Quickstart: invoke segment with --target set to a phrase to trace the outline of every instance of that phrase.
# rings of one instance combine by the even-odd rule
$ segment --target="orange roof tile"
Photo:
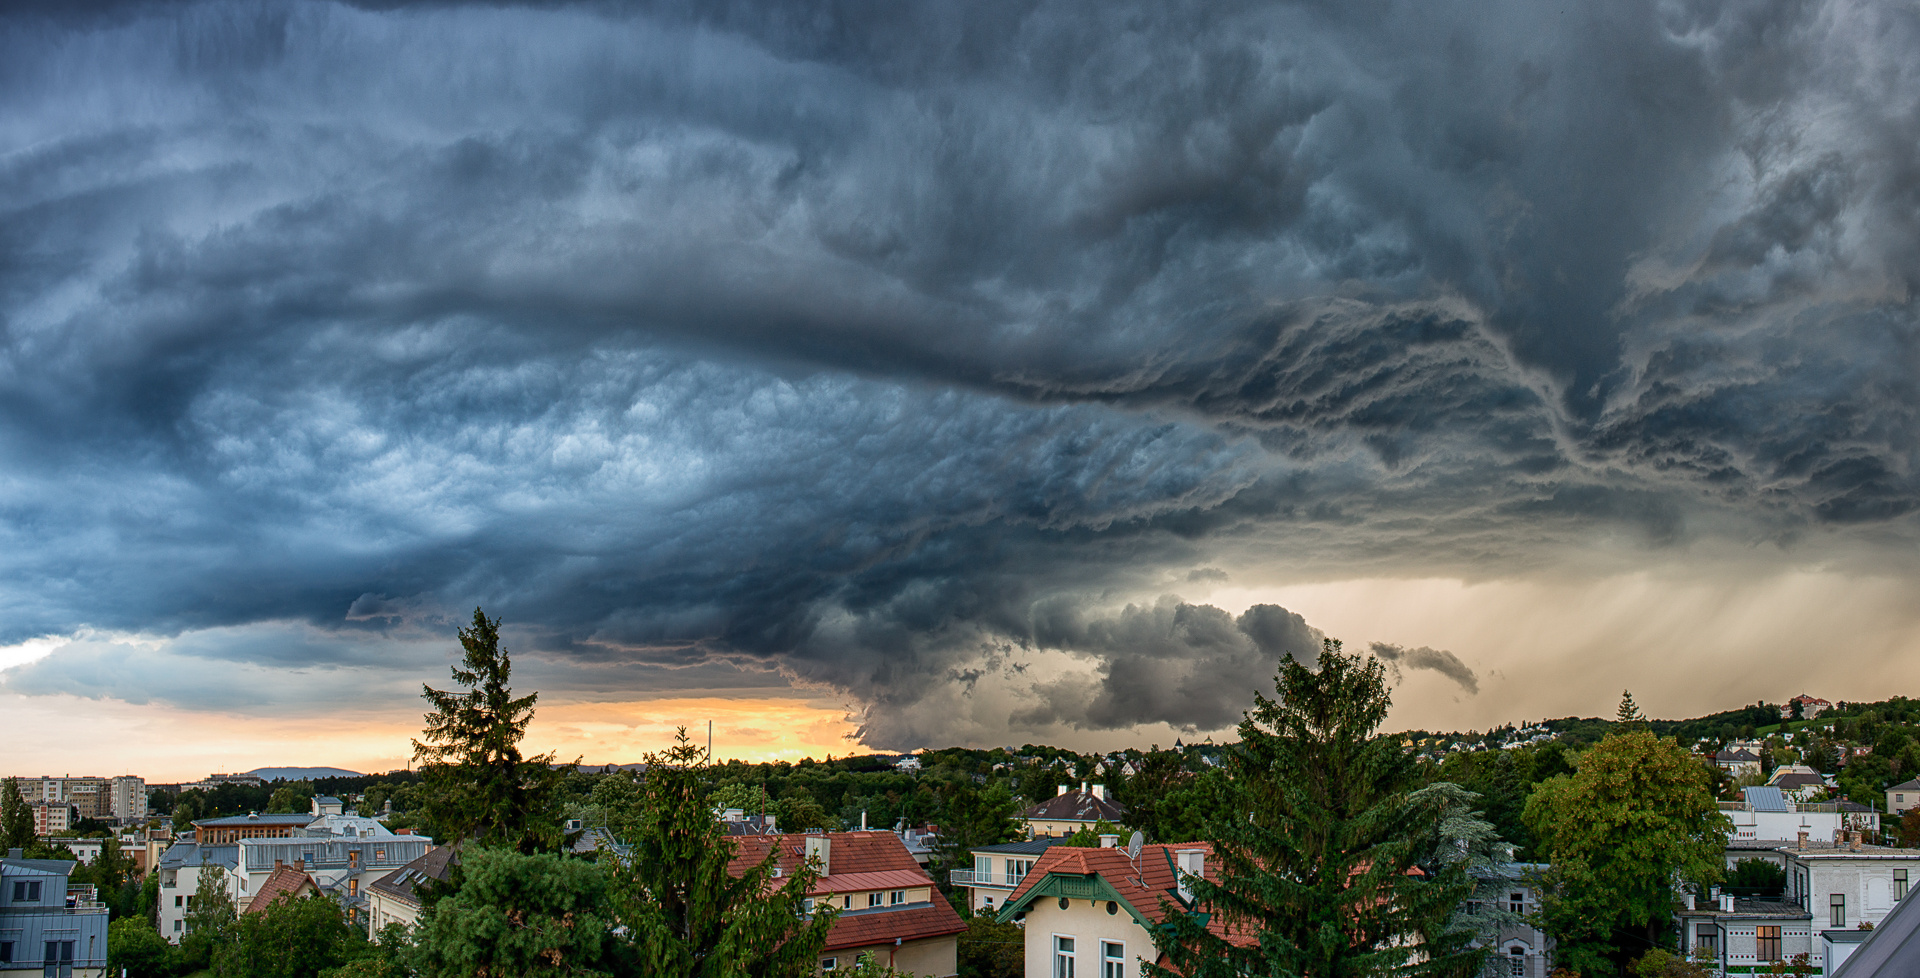
[[[736,850],[727,870],[734,876],[742,875],[775,849],[782,878],[790,875],[804,863],[807,838],[825,838],[829,841],[828,869],[833,870],[811,892],[817,894],[934,886],[932,878],[921,868],[897,836],[887,831],[729,837]],[[827,950],[844,950],[961,933],[967,928],[954,909],[936,893],[933,902],[844,914],[837,919],[829,933]]]
[[[825,950],[836,951],[892,944],[897,940],[905,942],[966,932],[967,927],[949,903],[936,895],[933,902],[892,909],[841,915],[831,928]]]
[[[246,907],[244,913],[255,913],[263,911],[282,895],[297,897],[317,891],[317,886],[309,875],[290,866],[279,866],[267,877]]]

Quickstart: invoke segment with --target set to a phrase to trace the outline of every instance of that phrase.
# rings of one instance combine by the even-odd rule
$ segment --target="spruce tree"
[[[527,853],[556,848],[563,837],[559,791],[568,768],[555,768],[552,753],[523,759],[518,747],[535,712],[536,692],[515,699],[510,686],[511,658],[499,645],[498,619],[489,619],[476,607],[471,626],[457,632],[465,653],[461,666],[452,669],[452,677],[466,692],[441,691],[425,685],[423,696],[435,709],[425,716],[425,741],[414,740],[415,758],[425,762],[424,814],[432,832],[443,844],[456,844],[470,839]]]
[[[16,848],[25,850],[33,847],[36,837],[32,810],[19,790],[17,778],[9,777],[0,788],[0,852]]]
[[[1483,954],[1467,948],[1471,933],[1448,920],[1470,889],[1462,863],[1432,868],[1432,875],[1409,875],[1437,830],[1443,807],[1429,800],[1409,797],[1420,781],[1412,752],[1396,737],[1376,735],[1390,702],[1383,666],[1376,659],[1345,655],[1337,641],[1327,640],[1315,672],[1288,658],[1276,679],[1277,701],[1260,696],[1239,727],[1240,749],[1227,755],[1233,793],[1224,816],[1209,831],[1217,879],[1192,879],[1193,905],[1173,908],[1156,941],[1173,968],[1149,965],[1146,972],[1159,978],[1236,978],[1247,975],[1351,978],[1370,975],[1463,976],[1478,972]],[[1211,917],[1259,938],[1254,947],[1235,946],[1206,928]]]
[[[691,743],[682,727],[672,748],[649,757],[638,804],[609,810],[613,829],[631,845],[628,854],[615,856],[612,874],[616,922],[629,928],[627,953],[636,974],[664,978],[812,978],[836,911],[824,906],[808,915],[804,900],[819,874],[812,862],[783,878],[774,877],[777,850],[736,878],[726,868],[737,850],[711,812],[703,750]]]
[[[1629,727],[1646,724],[1647,719],[1637,706],[1630,691],[1623,690],[1621,701],[1617,709],[1617,723]]]

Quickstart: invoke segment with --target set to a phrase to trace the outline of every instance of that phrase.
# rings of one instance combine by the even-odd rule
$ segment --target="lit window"
[[[1053,978],[1075,978],[1075,945],[1074,938],[1069,937],[1055,936]]]
[[[1101,978],[1125,978],[1125,961],[1124,944],[1117,942],[1101,941],[1101,961],[1102,965]]]
[[[1781,960],[1781,928],[1777,926],[1757,926],[1756,931],[1756,960],[1764,962],[1775,962]]]
[[[1838,928],[1846,926],[1845,894],[1831,894],[1830,899],[1830,911],[1831,927]]]

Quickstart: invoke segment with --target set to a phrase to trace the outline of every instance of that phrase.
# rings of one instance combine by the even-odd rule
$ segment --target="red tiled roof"
[[[1218,870],[1209,842],[1176,844],[1144,845],[1137,860],[1129,860],[1123,848],[1081,848],[1056,845],[1046,850],[1002,906],[1014,906],[1051,873],[1080,876],[1098,875],[1146,920],[1157,925],[1167,917],[1162,901],[1178,907],[1174,852],[1198,849],[1204,853],[1203,876],[1215,881]],[[1230,926],[1218,915],[1211,917],[1206,929],[1240,947],[1257,944],[1257,931],[1244,926]],[[1164,954],[1158,963],[1167,964]]]
[[[729,873],[738,877],[764,859],[770,849],[778,849],[777,864],[784,879],[804,863],[807,838],[828,839],[828,868],[833,872],[821,880],[812,894],[932,887],[933,882],[896,835],[888,831],[861,832],[796,834],[729,838],[736,851],[728,866]],[[893,944],[895,940],[909,941],[964,932],[967,927],[947,901],[935,892],[933,902],[839,916],[829,933],[827,949],[836,950]]]
[[[882,945],[892,945],[896,939],[905,942],[966,932],[967,926],[948,902],[936,894],[932,903],[911,905],[905,908],[844,915],[837,919],[830,931],[825,950],[835,951]]]
[[[308,874],[288,866],[279,866],[263,882],[245,909],[245,913],[255,913],[263,911],[283,894],[297,897],[305,893],[317,890],[317,886]]]

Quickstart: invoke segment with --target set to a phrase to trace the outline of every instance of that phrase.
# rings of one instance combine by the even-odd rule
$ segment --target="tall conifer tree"
[[[15,848],[24,850],[32,847],[36,839],[32,809],[25,800],[19,789],[17,779],[9,776],[0,787],[0,852]]]
[[[511,658],[499,645],[498,622],[476,607],[471,625],[458,631],[465,654],[461,666],[452,668],[452,677],[466,692],[442,691],[425,685],[422,696],[435,708],[425,717],[424,741],[414,740],[415,759],[425,761],[426,787],[424,809],[430,827],[445,845],[471,839],[528,853],[556,848],[563,837],[559,789],[567,769],[554,767],[552,753],[523,759],[518,746],[533,716],[537,693],[515,698],[510,687]]]
[[[1193,905],[1172,914],[1156,940],[1174,967],[1148,966],[1148,973],[1163,978],[1237,978],[1248,975],[1348,978],[1371,975],[1464,976],[1478,972],[1482,954],[1465,947],[1472,933],[1449,923],[1450,914],[1471,889],[1461,863],[1436,868],[1434,876],[1410,875],[1443,814],[1439,803],[1409,796],[1420,785],[1415,760],[1399,738],[1376,735],[1390,702],[1380,662],[1344,654],[1338,641],[1326,640],[1316,672],[1288,658],[1276,678],[1277,701],[1259,697],[1239,728],[1240,750],[1228,754],[1234,797],[1210,832],[1218,879],[1192,879]],[[1206,928],[1210,916],[1258,937],[1255,947],[1235,946]]]

